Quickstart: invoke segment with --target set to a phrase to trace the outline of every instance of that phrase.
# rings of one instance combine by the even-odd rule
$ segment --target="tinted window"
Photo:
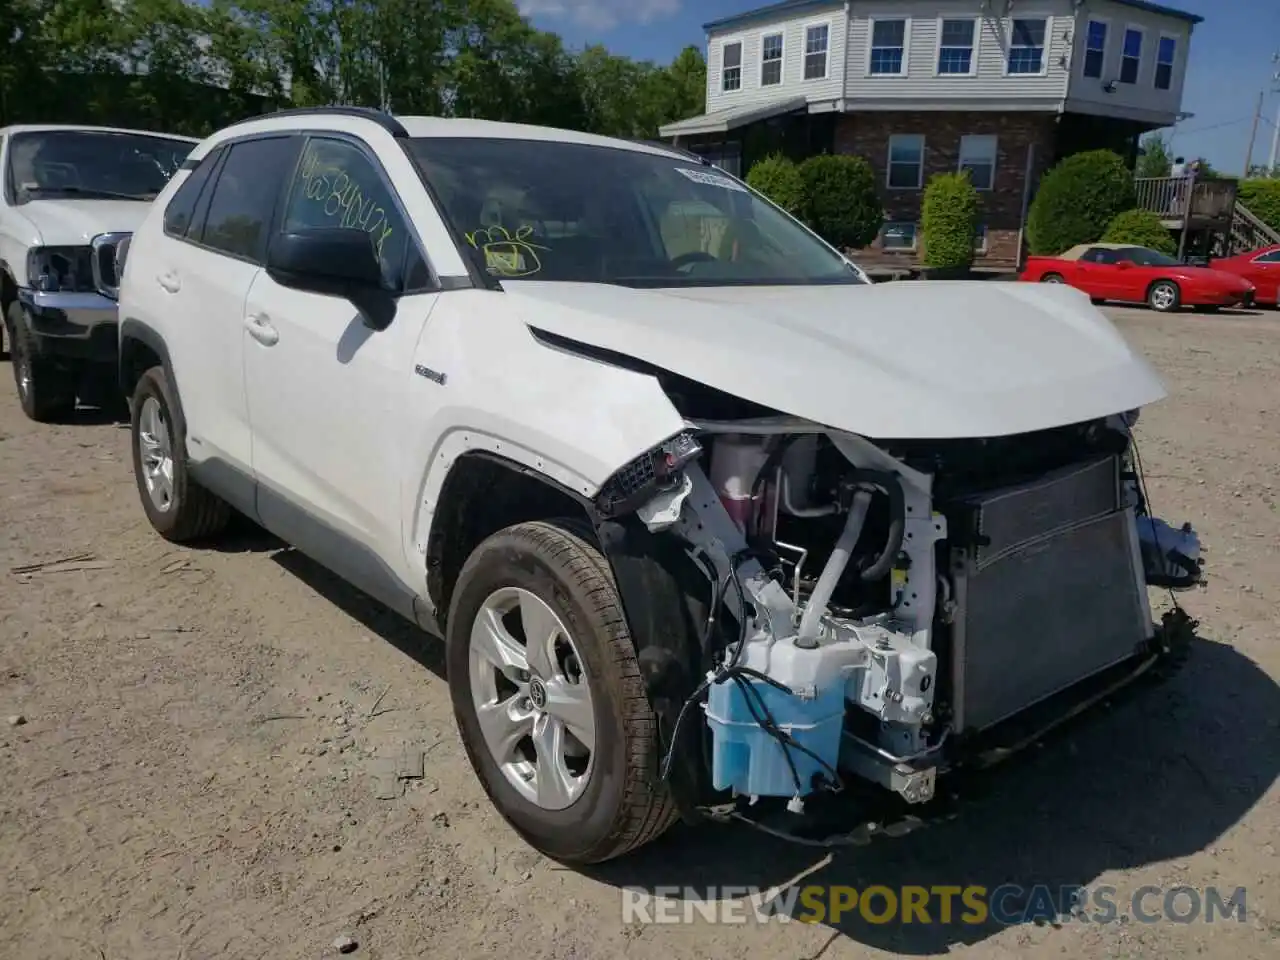
[[[119,198],[151,200],[162,190],[194,146],[193,142],[152,135],[100,130],[57,129],[19,133],[12,136],[7,155],[6,181],[17,203],[33,199]]]
[[[1082,255],[1081,259],[1090,262],[1109,264],[1116,263],[1119,259],[1115,250],[1108,248],[1092,248]]]
[[[1280,250],[1276,250],[1262,255],[1256,258],[1254,262],[1263,263],[1280,263]]]
[[[1139,266],[1176,266],[1183,265],[1181,261],[1152,249],[1135,247],[1130,247],[1117,251],[1118,255],[1117,260],[1128,260]]]
[[[343,228],[366,232],[382,264],[384,277],[393,288],[402,289],[409,233],[392,193],[377,167],[361,149],[346,141],[316,138],[308,142],[289,192],[282,228],[286,232],[298,232],[313,228]]]
[[[261,262],[264,258],[269,227],[283,181],[292,174],[297,141],[289,136],[240,142],[231,147],[213,190],[202,234],[202,243],[233,255]]]
[[[164,218],[164,230],[171,235],[181,237],[186,235],[191,225],[194,212],[202,191],[207,183],[220,155],[220,150],[214,150],[206,156],[190,174],[178,189],[166,208]]]

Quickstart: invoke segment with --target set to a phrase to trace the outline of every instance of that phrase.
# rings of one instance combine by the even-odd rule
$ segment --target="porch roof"
[[[694,116],[662,126],[658,129],[661,138],[726,132],[753,122],[807,109],[808,101],[806,96],[762,104],[745,105]]]

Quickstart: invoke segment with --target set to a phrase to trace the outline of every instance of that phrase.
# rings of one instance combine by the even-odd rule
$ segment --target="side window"
[[[215,149],[203,158],[175,193],[165,210],[164,217],[164,232],[178,238],[186,237],[194,219],[195,210],[201,194],[221,155],[221,149]]]
[[[318,228],[342,228],[362,231],[368,234],[374,249],[382,264],[384,278],[394,290],[411,288],[424,271],[414,265],[422,263],[415,246],[409,243],[409,232],[381,172],[363,151],[347,141],[314,137],[308,142],[289,191],[282,228],[286,233]]]
[[[292,137],[274,137],[241,142],[231,146],[213,189],[201,237],[205,245],[232,255],[260,263],[264,261],[270,223],[283,181],[292,173],[298,141]]]

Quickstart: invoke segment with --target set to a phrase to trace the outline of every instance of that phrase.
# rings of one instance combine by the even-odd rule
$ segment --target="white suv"
[[[829,796],[855,781],[898,803],[930,800],[936,774],[1057,721],[1099,682],[1127,678],[1183,647],[1189,621],[1180,611],[1154,626],[1144,580],[1187,586],[1199,577],[1196,537],[1150,520],[1130,465],[1132,411],[1164,395],[1158,379],[1084,295],[1068,287],[943,282],[867,285],[840,254],[735,178],[681,150],[536,127],[334,108],[281,113],[233,125],[202,142],[133,237],[124,265],[120,333],[121,375],[132,396],[133,459],[142,505],[155,529],[174,542],[215,536],[236,509],[428,630],[444,634],[452,699],[468,757],[497,808],[538,849],[570,863],[606,860],[656,836],[675,819],[738,818],[783,832],[804,830]]]

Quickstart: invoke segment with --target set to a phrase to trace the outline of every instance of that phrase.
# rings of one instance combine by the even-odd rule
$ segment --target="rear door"
[[[221,146],[197,167],[166,210],[164,243],[158,244],[159,254],[133,282],[155,284],[170,321],[166,327],[172,364],[187,425],[188,452],[194,462],[219,461],[247,480],[250,476],[252,459],[244,384],[242,328],[245,298],[261,265],[274,206],[286,176],[291,172],[299,138],[286,135],[243,139]],[[227,497],[241,502],[241,489],[226,489]],[[235,504],[243,509],[252,502]]]
[[[1083,253],[1078,261],[1075,285],[1096,299],[1122,299],[1121,295],[1120,270],[1115,265],[1117,258],[1115,250],[1103,247],[1093,247]]]

